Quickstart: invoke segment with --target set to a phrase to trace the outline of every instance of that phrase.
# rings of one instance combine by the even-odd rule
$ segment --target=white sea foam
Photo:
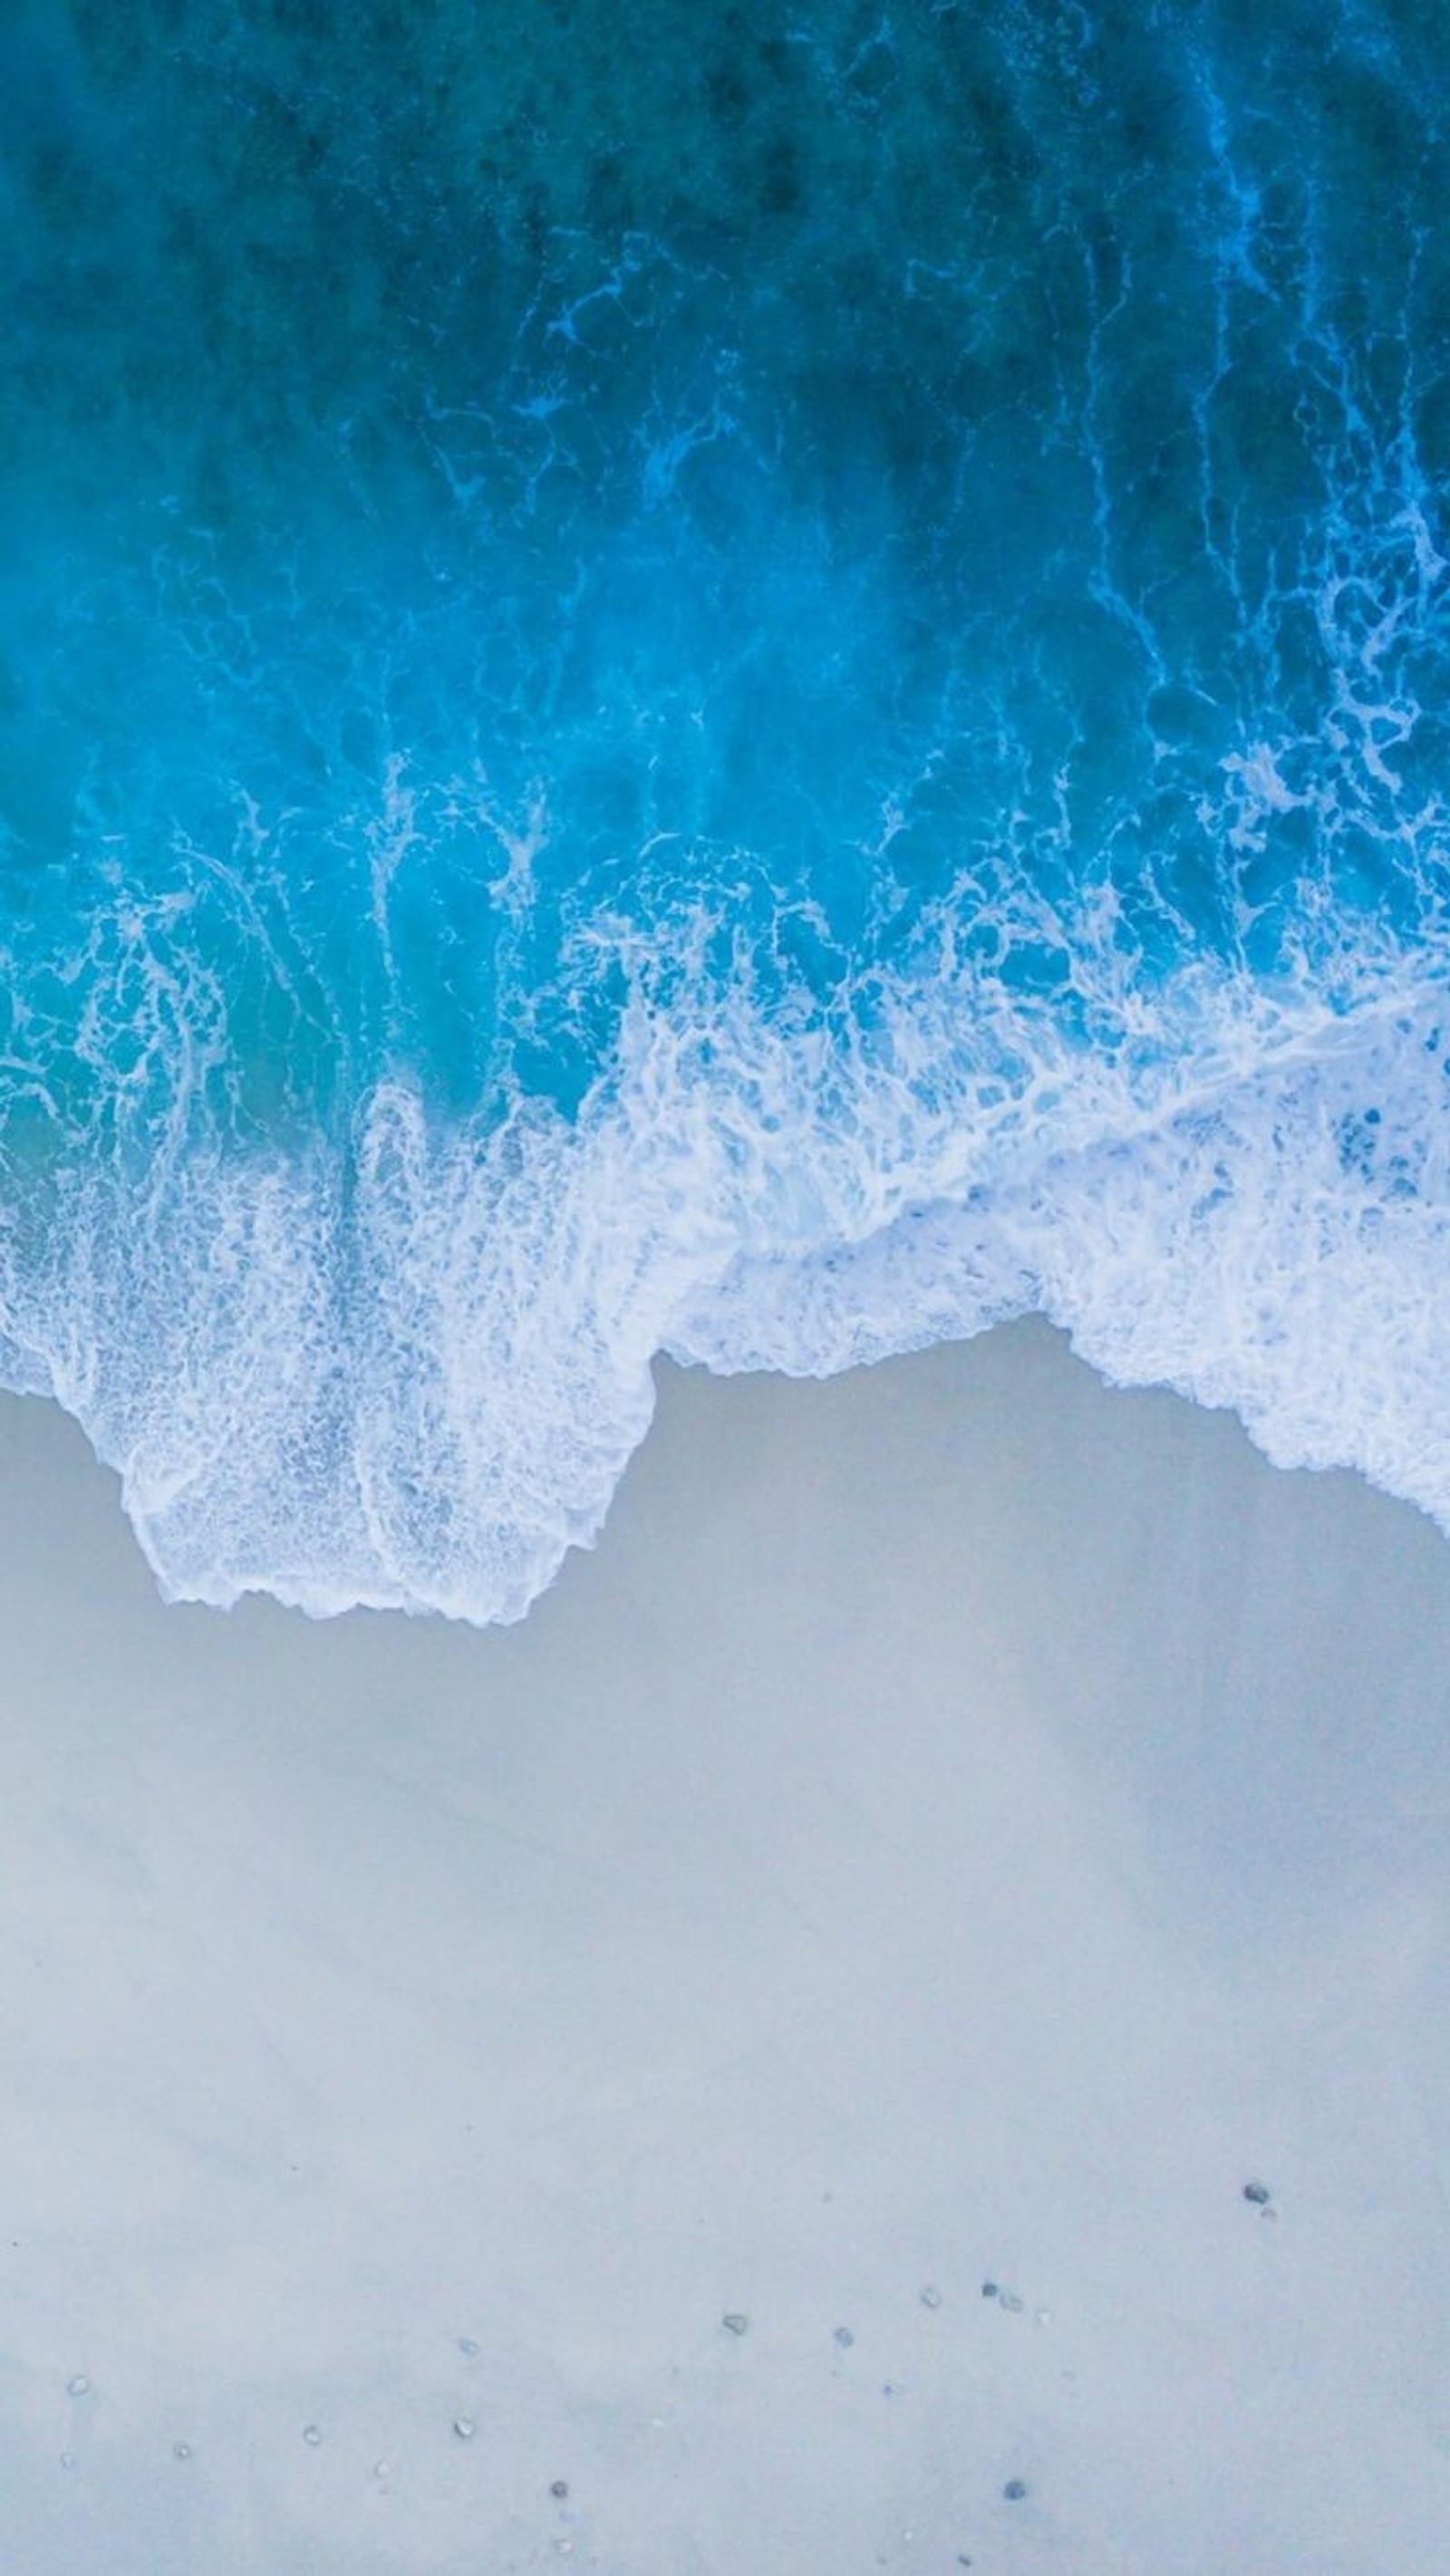
[[[572,1123],[534,1106],[487,1136],[433,1121],[402,1085],[373,1093],[348,1153],[177,1159],[146,1196],[108,1174],[70,1183],[41,1265],[9,1243],[0,1304],[11,1381],[53,1392],[122,1473],[125,1505],[166,1595],[226,1605],[253,1588],[320,1615],[365,1602],[489,1621],[520,1617],[574,1544],[590,1544],[651,1414],[653,1357],[817,1375],[1040,1310],[1111,1380],[1167,1384],[1235,1412],[1279,1464],[1350,1464],[1450,1525],[1450,1380],[1443,1366],[1450,1104],[1434,989],[1387,965],[1340,1006],[1207,973],[1182,976],[1114,1047],[1072,1047],[1051,1010],[948,976],[891,996],[861,1025],[784,1027],[743,1003],[632,1011],[616,1076]]]

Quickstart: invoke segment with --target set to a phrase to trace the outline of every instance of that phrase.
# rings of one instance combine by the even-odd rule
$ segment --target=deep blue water
[[[166,1589],[220,1601],[256,1585],[320,1610],[360,1600],[514,1616],[599,1518],[650,1413],[652,1355],[816,1372],[1041,1309],[1104,1371],[1234,1405],[1276,1458],[1354,1464],[1450,1521],[1446,892],[1450,884],[1450,38],[1437,0],[949,0],[914,8],[473,0],[13,0],[0,25],[0,490],[0,1376],[59,1396],[125,1474],[127,1504]]]

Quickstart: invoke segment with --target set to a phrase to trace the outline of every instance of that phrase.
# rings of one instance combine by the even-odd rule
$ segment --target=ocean
[[[653,1407],[652,1360],[821,1374],[1039,1311],[1104,1375],[1231,1407],[1278,1463],[1353,1466],[1450,1526],[1450,949],[1450,39],[1433,0],[952,0],[683,8],[489,0],[11,0],[0,28],[0,493],[0,1382],[57,1397],[122,1476],[125,1506],[165,1593],[224,1605],[255,1588],[319,1614],[361,1603],[514,1620],[600,1524]]]

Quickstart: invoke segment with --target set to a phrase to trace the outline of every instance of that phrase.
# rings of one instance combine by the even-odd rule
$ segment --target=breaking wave
[[[160,36],[111,8],[31,4],[0,34],[0,222],[9,313],[0,397],[14,529],[0,613],[0,1375],[60,1399],[122,1475],[126,1507],[166,1593],[224,1604],[255,1587],[321,1614],[362,1602],[509,1620],[595,1532],[651,1413],[653,1358],[818,1374],[1039,1311],[1106,1375],[1230,1406],[1281,1464],[1352,1464],[1450,1526],[1445,909],[1450,879],[1449,100],[1425,13],[1393,1],[1199,0],[1167,28],[1136,6],[938,7],[899,25],[841,0],[631,38],[602,0],[569,14],[360,4],[344,43],[280,0],[176,0]]]

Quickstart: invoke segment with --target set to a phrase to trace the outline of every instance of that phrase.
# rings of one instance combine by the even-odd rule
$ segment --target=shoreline
[[[8,2550],[30,2573],[461,2576],[572,2561],[620,2576],[788,2576],[825,2563],[1167,2576],[1366,2576],[1433,2561],[1450,2503],[1441,2323],[1450,2270],[1440,2194],[1450,2122],[1446,1989],[1450,1548],[1426,1519],[1347,1474],[1274,1470],[1233,1421],[1166,1394],[1109,1390],[1035,1322],[824,1381],[711,1378],[661,1365],[658,1413],[594,1552],[576,1552],[521,1626],[482,1632],[366,1611],[318,1624],[254,1597],[230,1613],[164,1605],[78,1429],[37,1398],[0,1404],[0,1610],[7,1639],[0,1886],[9,2103],[0,2154],[11,2271],[0,2395]]]

